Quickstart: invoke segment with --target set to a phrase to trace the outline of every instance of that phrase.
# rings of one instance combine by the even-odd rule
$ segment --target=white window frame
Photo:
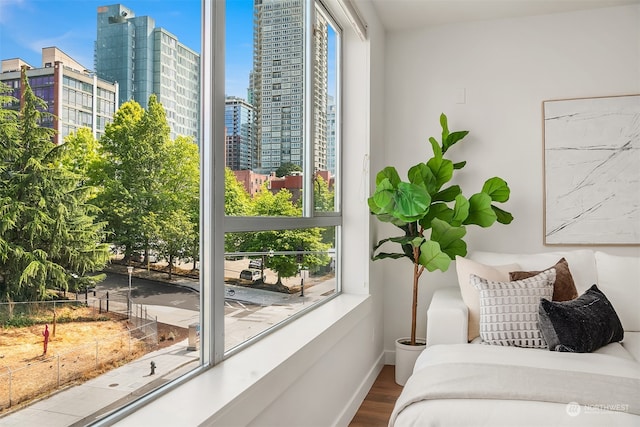
[[[340,168],[336,167],[336,210],[332,212],[314,212],[313,191],[303,191],[303,211],[301,217],[237,217],[224,215],[224,178],[225,156],[224,149],[225,79],[224,75],[225,55],[225,1],[204,2],[203,8],[202,81],[202,104],[201,183],[201,290],[201,360],[203,365],[216,364],[281,326],[296,319],[308,310],[303,311],[295,315],[225,353],[224,341],[224,233],[278,230],[318,227],[336,227],[336,277],[337,287],[334,297],[340,293],[340,230],[342,223],[340,196]],[[304,124],[305,145],[303,171],[314,171],[313,126],[313,65],[305,67],[304,86],[305,93]],[[303,0],[305,28],[314,28],[316,7],[322,8],[324,15],[339,34],[342,30],[323,5],[315,0]],[[340,42],[336,47],[336,116],[339,123],[340,101]],[[306,64],[313,64],[313,31],[306,31],[304,56]],[[305,173],[303,188],[313,189],[314,174]],[[339,134],[336,138],[336,153],[340,152]],[[213,230],[212,235],[203,235],[209,230]],[[336,165],[341,163],[337,154]]]

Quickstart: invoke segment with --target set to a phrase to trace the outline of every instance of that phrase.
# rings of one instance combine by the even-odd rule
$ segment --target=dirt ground
[[[12,404],[25,403],[63,385],[85,381],[137,358],[148,352],[167,347],[184,340],[188,338],[188,330],[184,328],[158,323],[157,345],[148,345],[141,341],[129,338],[127,321],[103,316],[92,320],[92,310],[87,308],[75,309],[71,315],[79,320],[49,325],[49,341],[44,355],[44,324],[25,327],[0,328],[0,413],[8,407],[10,398]],[[133,338],[140,338],[140,334],[133,333]],[[11,389],[11,396],[7,395]]]

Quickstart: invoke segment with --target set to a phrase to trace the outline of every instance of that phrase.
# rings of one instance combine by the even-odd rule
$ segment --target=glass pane
[[[325,300],[336,293],[336,250],[335,246],[337,227],[328,227],[272,231],[229,233],[225,234],[225,351],[228,351],[301,312]]]
[[[315,76],[314,105],[315,111],[314,154],[316,162],[314,184],[314,207],[316,212],[332,212],[338,210],[335,193],[338,164],[339,121],[337,105],[338,100],[336,81],[338,77],[338,56],[339,34],[329,17],[320,6],[316,6],[316,29],[314,33],[315,62]]]
[[[233,172],[226,177],[235,177],[251,198],[268,189],[272,194],[285,191],[294,205],[301,206],[302,201],[304,157],[304,90],[304,63],[303,0],[264,0],[260,1],[227,1],[226,73],[225,144],[227,168]],[[227,215],[261,216],[266,213],[238,206],[226,208]],[[227,204],[239,202],[244,205],[245,195],[227,194]],[[303,212],[299,208],[296,212],[265,214],[270,215],[300,216]],[[226,186],[236,186],[235,182]]]
[[[38,275],[26,273],[34,283],[40,275],[43,282],[7,289],[0,296],[0,325],[2,337],[0,380],[0,417],[26,403],[62,414],[72,408],[70,419],[93,422],[162,385],[201,365],[198,338],[200,312],[199,247],[200,172],[199,167],[201,1],[167,2],[128,0],[125,5],[91,0],[60,0],[28,2],[3,2],[0,54],[3,64],[0,81],[9,84],[18,99],[21,89],[20,68],[28,63],[27,79],[34,94],[47,103],[39,109],[57,116],[44,116],[39,125],[58,131],[52,141],[66,146],[54,166],[28,152],[20,156],[40,160],[45,174],[57,180],[30,188],[39,202],[6,193],[17,182],[0,182],[0,200],[11,199],[10,212],[19,212],[22,205],[36,208],[42,217],[54,216],[38,226],[47,231],[28,241],[8,226],[1,239],[25,251],[24,259],[46,259]],[[10,254],[11,267],[3,270],[3,283],[19,283],[11,276],[28,270],[27,266]],[[6,151],[0,153],[5,180],[23,179],[10,171],[17,163]],[[107,378],[111,392],[82,385],[93,377]],[[86,400],[102,403],[105,407],[77,404],[78,386],[82,394],[97,393],[97,398],[85,396]],[[7,424],[28,425],[18,409],[6,417]],[[40,139],[37,144],[14,145],[27,152],[30,146],[52,148]],[[17,228],[25,229],[24,217],[15,216]],[[37,45],[43,40],[55,40],[58,46]],[[51,209],[55,202],[64,204],[64,209]]]

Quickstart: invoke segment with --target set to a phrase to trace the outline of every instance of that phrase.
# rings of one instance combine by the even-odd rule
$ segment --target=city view
[[[230,0],[226,6],[225,104],[223,137],[204,141],[203,109],[211,108],[203,100],[201,36],[201,4],[196,0],[180,3],[133,0],[113,5],[91,0],[83,2],[4,1],[0,10],[0,130],[2,166],[0,170],[0,259],[0,422],[21,424],[20,413],[37,418],[40,402],[68,402],[87,390],[83,384],[113,398],[70,410],[50,425],[86,425],[194,369],[220,361],[203,352],[212,336],[223,337],[224,357],[229,357],[256,339],[338,293],[340,217],[337,78],[339,34],[330,16],[318,5],[306,0]],[[225,195],[208,193],[201,177],[211,167],[201,155],[211,144],[225,159],[225,171],[219,173]],[[216,202],[224,203],[224,233],[201,229],[204,216]],[[58,22],[60,29],[42,25],[30,28],[25,16],[55,16],[62,8],[72,19]],[[224,240],[224,258],[221,264],[201,256],[212,235]],[[203,324],[203,313],[215,310],[206,294],[223,300],[224,324]],[[303,23],[313,6],[313,30]]]

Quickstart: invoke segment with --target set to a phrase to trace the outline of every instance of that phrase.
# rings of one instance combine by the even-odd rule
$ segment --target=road
[[[159,307],[160,313],[167,313],[162,307],[200,312],[200,296],[198,291],[184,286],[178,286],[159,281],[136,277],[132,277],[131,286],[132,300],[136,303]],[[225,300],[225,314],[237,313],[239,309],[246,314],[253,313],[261,308],[261,304],[266,299],[261,295],[262,291],[233,286],[227,286],[228,290]],[[126,295],[129,289],[128,276],[117,273],[106,272],[107,278],[95,287],[97,292],[116,292]],[[192,321],[194,317],[185,312],[185,319],[189,319],[188,323]],[[175,322],[181,324],[186,322]]]
[[[188,310],[199,311],[200,309],[199,293],[192,289],[171,285],[163,282],[145,279],[137,277],[132,277],[131,281],[132,299],[134,302],[147,305],[155,305],[179,308]],[[115,273],[107,273],[107,278],[96,286],[96,290],[100,292],[108,291],[125,293],[128,292],[128,276]]]

